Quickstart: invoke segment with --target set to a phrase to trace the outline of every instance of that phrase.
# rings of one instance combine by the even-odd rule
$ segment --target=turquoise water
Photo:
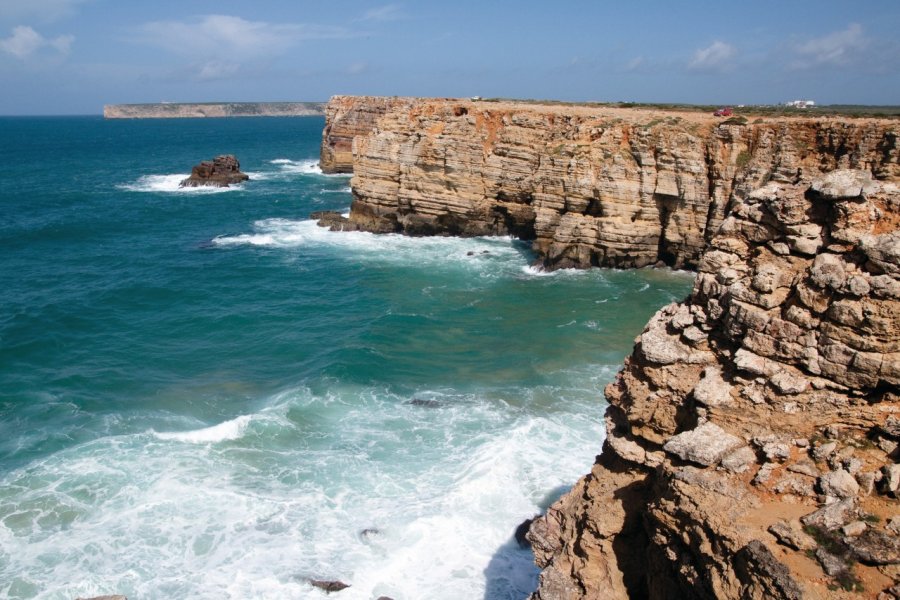
[[[120,592],[135,600],[159,598],[324,598],[305,579],[340,579],[352,584],[340,598],[524,598],[537,581],[530,554],[510,539],[517,523],[539,511],[588,469],[602,442],[602,392],[653,310],[688,293],[691,276],[662,270],[535,273],[527,245],[508,239],[409,238],[325,231],[304,218],[311,210],[348,209],[349,177],[321,175],[316,163],[322,118],[113,121],[87,118],[0,118],[0,470],[0,597],[61,599]],[[176,186],[193,164],[221,153],[235,153],[252,179],[236,189],[183,191]]]

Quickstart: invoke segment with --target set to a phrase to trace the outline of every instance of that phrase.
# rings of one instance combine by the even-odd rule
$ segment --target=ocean
[[[519,522],[543,510],[588,470],[603,443],[603,392],[653,311],[688,294],[693,276],[668,270],[539,272],[527,244],[510,238],[416,238],[327,231],[305,217],[314,210],[349,210],[350,177],[322,175],[317,163],[322,117],[106,121],[98,117],[0,118],[0,523],[0,598],[67,599],[117,593],[133,599],[325,598],[308,579],[338,579],[352,586],[331,596],[342,599],[523,599],[535,587],[538,573],[529,550],[518,547],[512,536]],[[232,152],[252,179],[234,189],[177,188],[196,162]]]

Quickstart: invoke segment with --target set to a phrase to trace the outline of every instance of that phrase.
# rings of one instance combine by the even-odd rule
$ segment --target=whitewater
[[[115,593],[137,600],[172,598],[325,598],[308,579],[342,580],[351,586],[332,597],[346,599],[525,598],[537,583],[533,557],[512,538],[518,523],[544,510],[588,470],[602,444],[603,387],[610,382],[650,314],[688,292],[691,275],[665,270],[540,272],[526,243],[510,238],[424,238],[328,231],[306,217],[311,211],[350,209],[350,177],[320,173],[317,156],[322,118],[114,121],[86,118],[0,119],[0,157],[8,167],[3,183],[0,228],[0,524],[0,598],[68,599]],[[234,153],[252,179],[228,189],[179,188],[193,164],[221,153]]]

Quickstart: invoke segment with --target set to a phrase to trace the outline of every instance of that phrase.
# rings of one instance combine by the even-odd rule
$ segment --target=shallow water
[[[0,183],[0,527],[0,597],[65,599],[119,592],[134,598],[318,598],[306,578],[340,579],[352,584],[340,598],[525,598],[537,581],[530,553],[516,547],[511,535],[519,522],[545,507],[589,468],[602,443],[602,392],[652,311],[687,294],[691,276],[663,270],[535,272],[527,245],[512,239],[412,238],[326,231],[304,217],[314,210],[347,210],[350,178],[320,174],[316,161],[322,118],[114,121],[86,118],[0,119],[0,157],[7,170]],[[252,180],[229,190],[179,189],[176,185],[197,161],[234,152]]]

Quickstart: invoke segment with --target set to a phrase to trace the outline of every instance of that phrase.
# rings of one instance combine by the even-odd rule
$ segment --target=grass
[[[816,541],[817,545],[829,553],[839,558],[844,564],[846,568],[841,572],[834,576],[835,583],[828,588],[834,591],[840,587],[846,591],[857,592],[865,591],[862,583],[852,570],[855,565],[850,548],[835,534],[815,526],[808,525],[804,527],[804,531]],[[809,550],[806,555],[816,561],[815,551]]]
[[[746,167],[749,163],[751,159],[751,155],[749,151],[743,149],[738,155],[736,159],[736,165],[738,169],[742,169]]]

